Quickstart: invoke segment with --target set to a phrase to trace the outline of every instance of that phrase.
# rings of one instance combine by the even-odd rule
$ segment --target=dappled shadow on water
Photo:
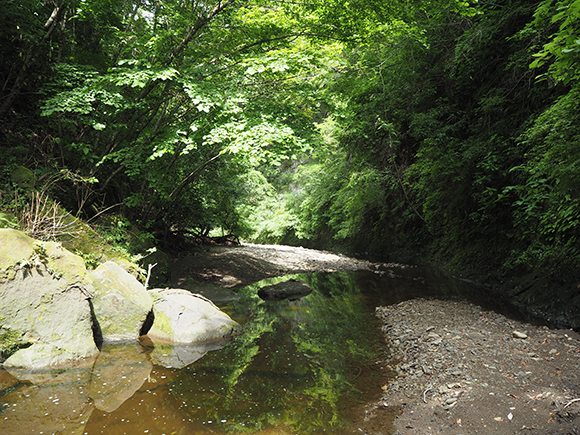
[[[464,299],[514,316],[518,313],[486,290],[447,277],[429,269],[411,268],[380,268],[373,272],[354,272],[296,275],[265,280],[239,290],[240,299],[222,308],[245,326],[243,332],[230,343],[217,342],[191,346],[171,346],[144,340],[140,343],[105,346],[96,360],[87,360],[68,370],[49,371],[45,373],[0,372],[0,433],[7,435],[26,433],[132,434],[255,433],[297,434],[344,433],[392,434],[392,412],[374,407],[370,413],[369,406],[381,396],[381,386],[389,381],[389,373],[385,367],[386,350],[374,313],[374,308],[417,297]],[[264,301],[258,295],[259,288],[292,278],[304,281],[312,287],[313,293],[297,301]]]

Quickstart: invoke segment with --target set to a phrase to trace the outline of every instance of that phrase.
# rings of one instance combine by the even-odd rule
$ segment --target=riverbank
[[[397,375],[396,380],[383,387],[385,393],[379,407],[400,407],[400,415],[396,420],[397,435],[422,434],[486,434],[503,435],[520,433],[531,434],[580,434],[580,335],[570,330],[554,330],[511,319],[466,302],[414,299],[393,306],[377,308],[377,316],[382,320],[385,337],[393,353],[391,368]]]
[[[512,319],[467,302],[413,299],[392,306],[376,308],[388,346],[386,362],[395,375],[394,381],[382,386],[384,394],[380,401],[370,400],[363,420],[368,423],[368,434],[389,434],[395,432],[401,435],[458,434],[576,434],[580,433],[580,373],[580,336],[572,331],[551,329]],[[325,272],[352,270],[370,270],[381,272],[398,269],[401,265],[373,263],[327,252],[284,246],[243,245],[239,247],[213,247],[178,260],[172,274],[172,283],[177,284],[186,277],[235,289],[264,278],[292,273]],[[399,414],[394,428],[371,424],[389,411]]]

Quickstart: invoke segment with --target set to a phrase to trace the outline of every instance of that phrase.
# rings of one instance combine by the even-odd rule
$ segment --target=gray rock
[[[3,330],[9,329],[20,334],[24,343],[32,343],[30,347],[19,350],[4,362],[4,367],[22,367],[32,369],[59,364],[96,354],[98,351],[93,338],[91,312],[89,301],[92,291],[83,260],[52,242],[37,242],[18,231],[7,229],[0,229],[0,245],[4,248],[0,257],[0,267],[3,273],[0,282],[0,324]]]
[[[262,299],[268,301],[278,301],[287,299],[294,300],[309,295],[312,291],[309,285],[297,279],[291,279],[274,285],[261,288],[258,292],[258,296]]]
[[[114,262],[108,261],[97,268],[92,274],[95,295],[92,301],[96,320],[104,342],[116,341],[137,340],[144,323],[153,306],[153,298],[140,282],[121,267]]]
[[[153,325],[147,334],[152,340],[173,343],[191,343],[217,339],[231,336],[240,329],[239,324],[231,319],[209,300],[202,296],[193,294],[185,290],[177,289],[155,289],[150,291],[154,298],[153,313]]]

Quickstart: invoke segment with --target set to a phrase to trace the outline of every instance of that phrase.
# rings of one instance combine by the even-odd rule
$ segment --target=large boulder
[[[181,289],[154,289],[149,292],[154,296],[153,315],[153,324],[147,335],[154,341],[161,341],[173,343],[190,343],[207,341],[231,336],[237,332],[240,328],[239,324],[233,320],[210,301],[201,295],[196,295]]]
[[[116,263],[108,261],[97,268],[92,274],[94,290],[93,307],[97,325],[104,342],[135,340],[139,338],[141,329],[153,305],[153,298],[140,282]]]
[[[5,367],[16,367],[37,368],[59,364],[99,353],[93,339],[91,310],[89,300],[92,295],[92,288],[83,260],[53,242],[38,242],[19,231],[8,229],[0,229],[0,244],[2,248],[0,256],[0,330],[8,330],[20,335],[22,343],[30,343],[31,346],[17,351],[4,362]]]

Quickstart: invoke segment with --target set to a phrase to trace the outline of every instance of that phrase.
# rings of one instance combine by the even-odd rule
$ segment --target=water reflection
[[[276,433],[318,433],[353,429],[352,422],[344,411],[362,393],[354,388],[356,378],[379,357],[382,347],[372,312],[363,300],[364,296],[353,274],[289,275],[281,279],[269,279],[243,289],[239,294],[243,297],[231,307],[231,315],[238,319],[244,317],[244,332],[222,351],[210,354],[178,375],[172,391],[173,397],[181,402],[188,420],[198,424],[198,430],[205,425],[212,425],[212,431],[234,433],[259,431],[275,428]],[[258,296],[259,288],[292,278],[304,280],[312,286],[314,292],[299,301],[266,302]],[[377,391],[380,384],[376,378],[374,387]]]
[[[90,397],[97,409],[110,413],[119,408],[124,402],[135,394],[149,378],[153,365],[143,348],[139,343],[107,346],[103,348],[96,361],[92,371],[90,387]]]
[[[239,291],[239,299],[222,308],[244,326],[243,333],[230,342],[216,342],[199,345],[174,346],[148,341],[123,345],[105,346],[97,359],[85,361],[70,369],[42,373],[0,372],[0,433],[7,435],[31,433],[85,434],[115,434],[268,433],[284,434],[359,433],[390,434],[392,416],[386,411],[368,427],[364,421],[364,405],[379,395],[388,375],[380,363],[385,350],[374,316],[374,306],[394,303],[414,297],[466,298],[481,304],[493,304],[496,298],[477,288],[427,269],[411,268],[391,268],[372,272],[298,275],[266,280]],[[291,278],[303,280],[313,288],[312,294],[297,301],[266,302],[257,296],[259,289]],[[500,301],[497,308],[508,306]]]
[[[8,435],[46,433],[50,434],[81,433],[94,409],[94,405],[89,397],[93,360],[87,360],[82,362],[75,367],[62,372],[56,371],[29,373],[10,370],[10,375],[19,380],[18,388],[0,398],[3,408],[0,414],[0,433]]]

